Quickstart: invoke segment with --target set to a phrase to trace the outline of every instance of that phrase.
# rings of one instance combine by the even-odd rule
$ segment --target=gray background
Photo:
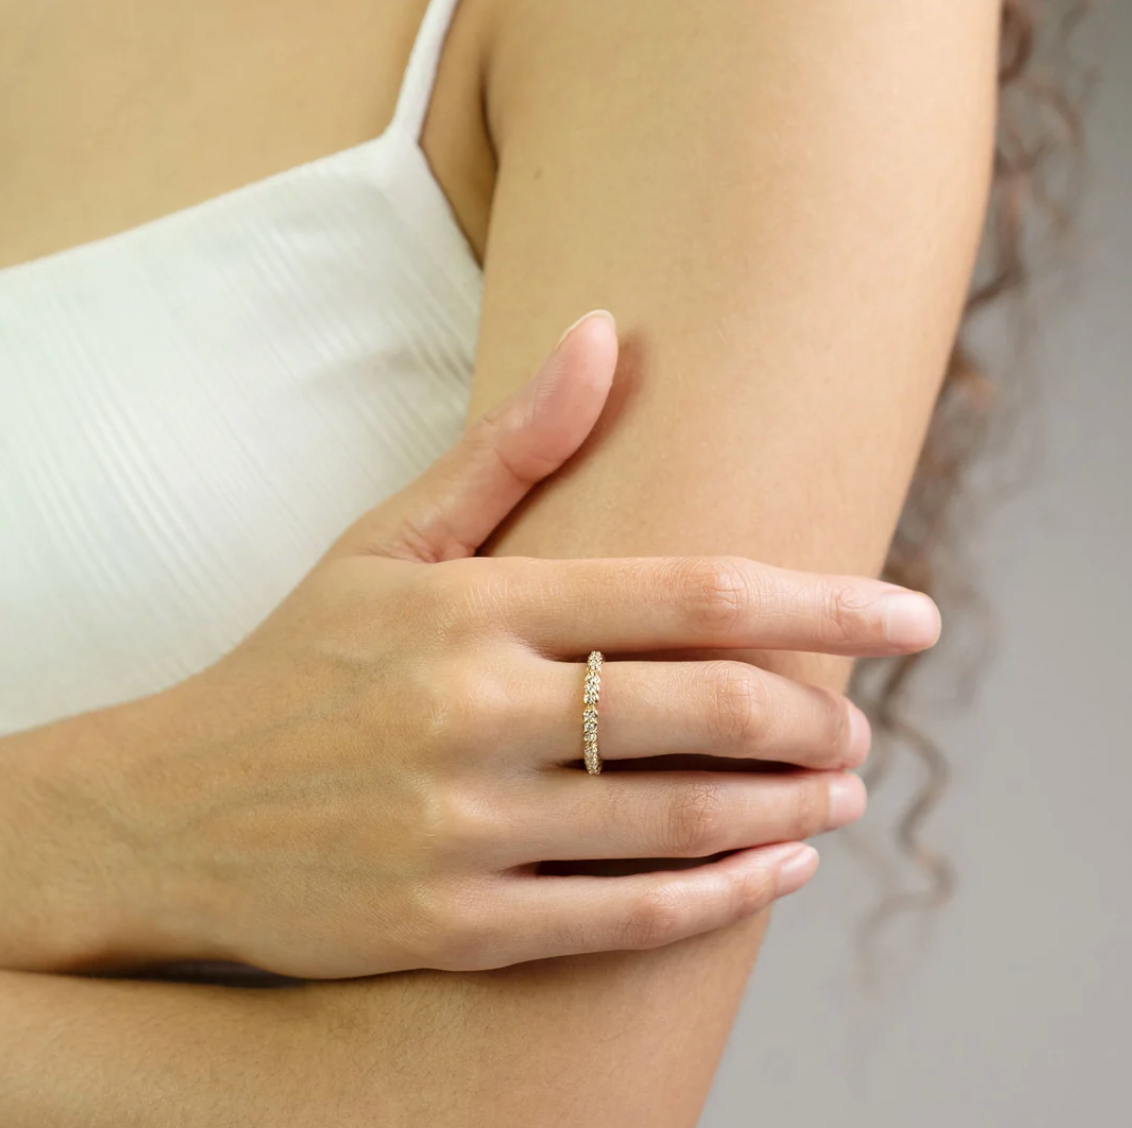
[[[700,1128],[855,1126],[1054,1128],[1070,1125],[1132,1126],[1132,645],[1132,74],[1132,2],[1112,0],[1096,9],[1078,42],[1078,56],[1100,68],[1088,116],[1090,178],[1078,217],[1076,261],[1041,302],[1032,365],[1038,387],[1030,420],[1040,458],[1027,466],[1025,490],[984,517],[975,555],[981,587],[996,608],[998,644],[970,707],[927,705],[927,720],[955,768],[948,798],[927,826],[927,838],[951,857],[961,880],[956,898],[929,921],[898,921],[882,939],[875,989],[864,976],[854,934],[862,916],[885,892],[876,867],[861,856],[861,836],[820,840],[823,867],[809,888],[778,907]],[[908,757],[897,778],[879,789],[864,824],[892,878],[915,883],[915,874],[884,835],[920,778]]]

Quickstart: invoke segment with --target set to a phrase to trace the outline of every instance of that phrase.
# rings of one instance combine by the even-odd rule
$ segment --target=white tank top
[[[410,59],[392,124],[380,137],[104,239],[0,270],[0,735],[165,688],[218,659],[262,620],[351,521],[413,478],[460,436],[468,400],[481,297],[481,272],[418,143],[442,47],[457,0],[431,0]]]

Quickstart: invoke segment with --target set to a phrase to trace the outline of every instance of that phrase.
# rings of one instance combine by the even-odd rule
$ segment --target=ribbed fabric
[[[278,603],[347,524],[416,476],[460,435],[468,400],[481,297],[481,273],[418,143],[443,43],[457,0],[432,0],[412,53],[393,123],[381,137],[107,238],[0,271],[0,734],[159,690],[210,664],[238,642]]]

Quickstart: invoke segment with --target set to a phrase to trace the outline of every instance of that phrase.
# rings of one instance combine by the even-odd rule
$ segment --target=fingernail
[[[871,726],[865,713],[850,700],[848,704],[849,716],[849,732],[847,756],[850,766],[855,767],[860,766],[866,759],[869,753],[871,745]]]
[[[909,591],[888,592],[880,598],[880,607],[886,638],[898,646],[920,649],[934,645],[940,636],[941,626],[941,616],[935,603],[926,595]]]
[[[777,895],[782,898],[798,890],[811,878],[818,868],[819,858],[817,850],[807,844],[799,844],[785,859],[780,865],[777,877]]]
[[[525,429],[534,425],[543,405],[554,402],[553,395],[556,384],[563,371],[563,364],[559,355],[560,347],[582,323],[594,317],[604,317],[615,325],[613,315],[599,308],[584,315],[568,328],[550,354],[543,362],[538,372],[515,392],[510,402],[511,410],[517,412],[522,421],[521,426]]]
[[[867,792],[863,781],[856,775],[846,772],[832,778],[829,787],[829,805],[827,829],[832,830],[846,825],[857,820],[864,814],[867,804]]]
[[[599,317],[608,320],[616,329],[616,322],[614,316],[608,310],[602,309],[598,309],[586,313],[575,322],[562,334],[555,347],[556,352],[572,333],[582,324],[592,318]]]

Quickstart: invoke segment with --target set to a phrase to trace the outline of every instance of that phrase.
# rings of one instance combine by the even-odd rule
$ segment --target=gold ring
[[[583,717],[583,746],[586,769],[589,774],[594,775],[600,774],[602,769],[602,761],[597,744],[597,705],[600,693],[600,673],[603,661],[603,656],[601,650],[594,650],[588,656],[583,699],[584,704]]]

